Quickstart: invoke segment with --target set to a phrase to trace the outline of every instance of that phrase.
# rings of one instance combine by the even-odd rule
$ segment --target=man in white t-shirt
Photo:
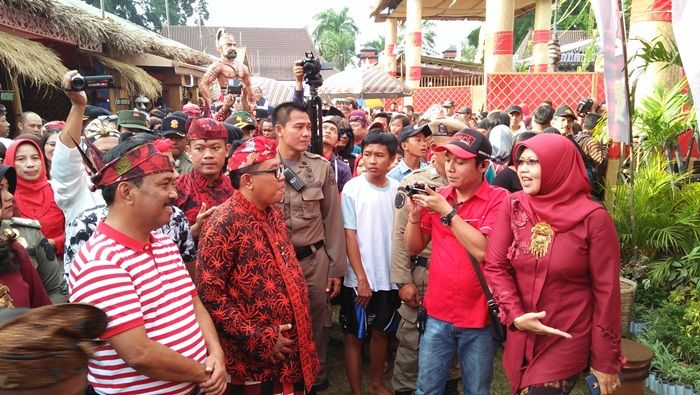
[[[393,204],[399,184],[396,180],[387,177],[389,166],[394,160],[399,143],[393,134],[371,132],[362,140],[362,152],[366,173],[348,181],[344,188],[341,200],[349,264],[340,296],[341,304],[340,318],[345,334],[345,360],[348,379],[353,395],[361,395],[361,378],[362,344],[367,328],[371,328],[370,353],[371,367],[371,392],[379,394],[391,393],[383,384],[382,376],[385,364],[388,341],[387,332],[395,330],[400,318],[396,311],[400,305],[397,288],[390,280],[392,213]],[[367,317],[374,317],[370,323]]]

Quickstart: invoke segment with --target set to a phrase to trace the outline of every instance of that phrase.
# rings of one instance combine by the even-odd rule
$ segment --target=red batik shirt
[[[226,367],[234,382],[277,380],[288,383],[304,382],[309,390],[317,375],[319,364],[313,340],[306,282],[297,259],[286,228],[283,214],[278,205],[261,211],[238,191],[234,191],[233,196],[219,207],[207,221],[200,236],[195,277],[200,297],[216,326],[226,358]],[[278,327],[285,324],[292,324],[291,331],[285,332],[294,342],[284,361],[275,364],[270,358],[278,337]]]
[[[210,186],[209,181],[199,173],[194,171],[180,176],[176,182],[178,197],[176,202],[177,206],[185,212],[188,221],[192,226],[196,221],[197,215],[201,207],[202,203],[206,203],[208,208],[217,206],[225,201],[232,196],[234,190],[228,177],[223,174]]]

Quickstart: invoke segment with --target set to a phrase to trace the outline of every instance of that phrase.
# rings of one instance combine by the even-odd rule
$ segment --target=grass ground
[[[350,394],[349,386],[347,382],[343,358],[343,336],[338,319],[338,314],[339,310],[338,306],[333,306],[333,325],[329,337],[329,343],[327,361],[330,385],[329,389],[320,393],[323,395],[341,395]],[[492,386],[492,394],[499,395],[510,395],[510,386],[503,372],[501,361],[501,354],[500,350],[494,361],[494,378]],[[366,347],[363,356],[363,393],[368,394],[370,372],[369,371],[369,354]],[[581,378],[571,395],[588,395],[588,391]],[[387,387],[391,389],[391,370],[385,376],[385,382]],[[652,393],[645,389],[644,394],[652,395]]]

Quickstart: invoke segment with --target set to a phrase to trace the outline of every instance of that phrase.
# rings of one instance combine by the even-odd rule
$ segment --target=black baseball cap
[[[398,140],[399,144],[407,140],[407,139],[416,135],[419,133],[423,133],[427,137],[432,134],[431,130],[428,124],[423,125],[414,127],[409,125],[405,127],[399,132],[398,136]]]
[[[521,107],[517,105],[512,105],[507,108],[506,113],[510,115],[511,113],[516,112],[520,114],[524,113],[523,112]]]
[[[575,120],[577,118],[573,110],[567,105],[562,105],[555,110],[554,117],[568,117]]]
[[[164,137],[171,135],[176,135],[182,137],[186,137],[187,133],[186,126],[187,120],[177,116],[169,115],[162,120],[161,127],[159,134]]]
[[[87,105],[83,116],[83,120],[92,119],[94,119],[100,116],[105,115],[112,115],[111,112],[101,107],[91,105]]]
[[[464,107],[457,111],[458,114],[472,114],[472,111],[470,107]]]
[[[441,152],[448,151],[458,157],[464,159],[469,159],[479,157],[483,159],[490,159],[492,152],[492,147],[488,139],[478,131],[473,129],[468,128],[460,131],[454,135],[452,140],[448,143],[434,148],[434,152]]]

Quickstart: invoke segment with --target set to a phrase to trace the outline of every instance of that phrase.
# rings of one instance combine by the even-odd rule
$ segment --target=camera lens
[[[85,79],[81,76],[78,75],[71,78],[71,87],[72,89],[77,91],[84,90],[85,86]]]

